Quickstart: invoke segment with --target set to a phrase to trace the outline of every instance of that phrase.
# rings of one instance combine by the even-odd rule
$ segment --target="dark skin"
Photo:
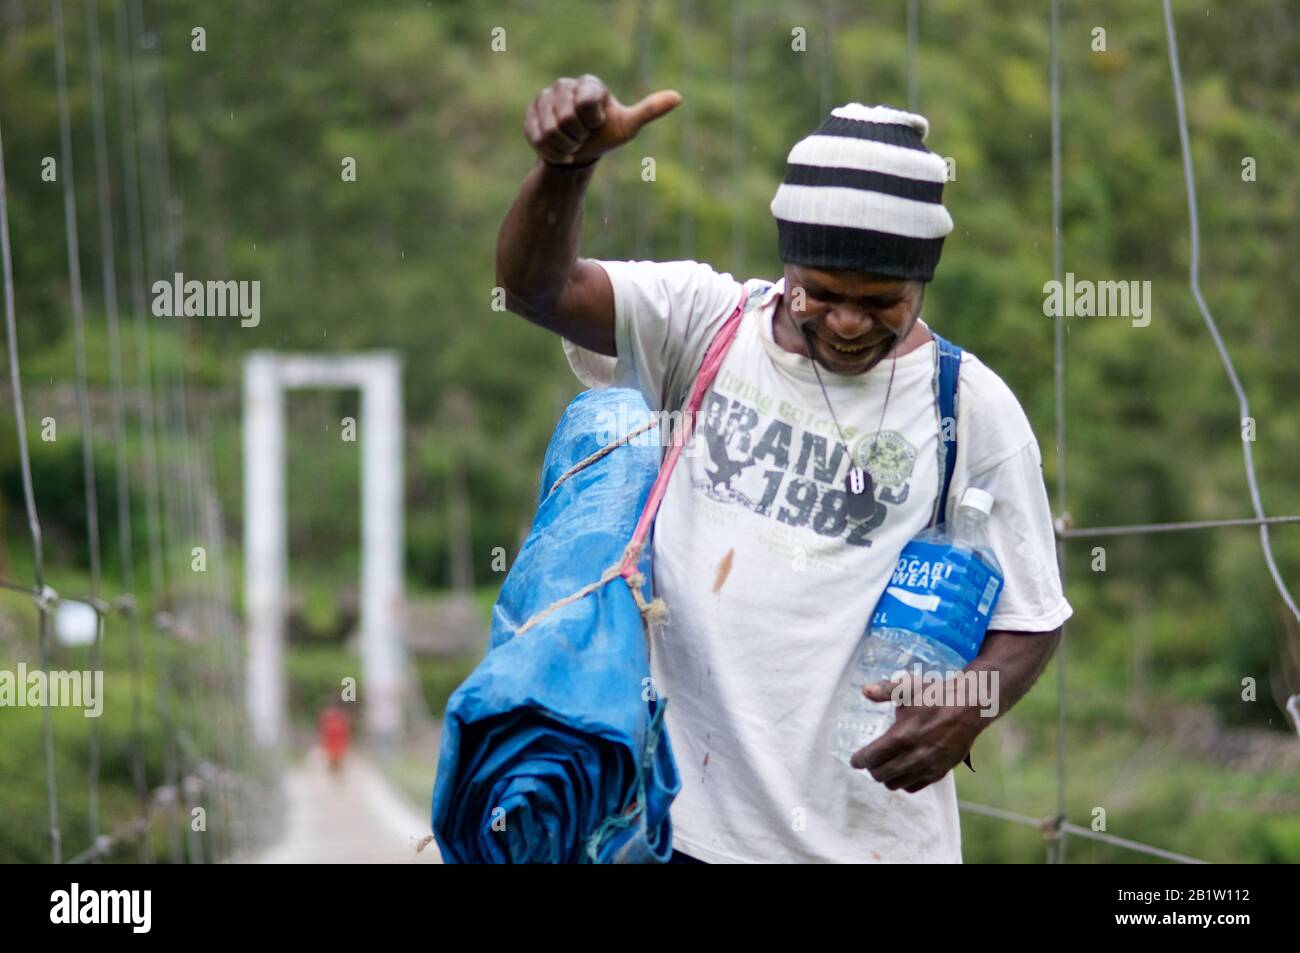
[[[497,242],[496,281],[505,290],[508,309],[592,351],[616,357],[613,291],[603,267],[579,256],[583,199],[600,156],[632,140],[643,126],[675,108],[682,98],[672,90],[657,92],[630,106],[618,102],[596,76],[555,80],[535,97],[524,114],[524,135],[538,157],[501,225]],[[786,265],[784,293],[774,314],[773,337],[784,350],[811,358],[832,374],[865,374],[895,353],[901,357],[932,339],[920,317],[924,283],[859,272]],[[975,706],[900,706],[894,725],[871,744],[856,752],[851,762],[890,789],[914,793],[941,779],[969,753],[975,738],[996,719],[983,717]],[[1060,629],[1043,633],[990,631],[968,671],[995,670],[999,673],[999,717],[1014,706],[1041,674],[1059,643]],[[872,701],[889,701],[895,685],[884,683],[863,688]]]
[[[846,270],[827,270],[787,263],[784,269],[786,293],[781,296],[774,319],[773,337],[783,349],[812,359],[829,372],[848,376],[861,375],[892,355],[903,356],[932,339],[928,328],[919,319],[925,286],[920,280],[906,280]]]

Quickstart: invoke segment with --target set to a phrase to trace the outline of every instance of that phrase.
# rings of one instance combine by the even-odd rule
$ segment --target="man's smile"
[[[835,340],[817,333],[811,328],[806,328],[804,334],[810,349],[809,356],[817,359],[811,349],[815,343],[821,345],[822,363],[830,369],[841,373],[848,372],[853,373],[865,370],[877,363],[887,352],[895,340],[895,335],[886,335],[877,339],[854,342]]]

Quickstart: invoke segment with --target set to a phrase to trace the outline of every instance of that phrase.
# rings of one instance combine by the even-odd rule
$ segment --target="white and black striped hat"
[[[931,279],[945,239],[954,226],[942,200],[946,161],[922,145],[929,129],[925,117],[881,105],[867,106],[857,102],[837,107],[814,133],[795,144],[787,158],[787,172],[770,206],[778,224],[780,258],[786,263],[831,269],[849,269],[900,278]]]

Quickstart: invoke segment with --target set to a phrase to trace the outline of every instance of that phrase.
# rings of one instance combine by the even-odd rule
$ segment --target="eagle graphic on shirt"
[[[713,469],[706,473],[711,487],[716,492],[721,488],[732,493],[731,480],[745,468],[753,466],[755,462],[752,456],[738,460],[732,458],[728,449],[726,439],[714,429],[707,429],[703,435]]]

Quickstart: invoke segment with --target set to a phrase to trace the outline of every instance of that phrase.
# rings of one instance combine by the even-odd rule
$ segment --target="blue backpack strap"
[[[930,526],[936,525],[945,518],[947,501],[956,461],[957,449],[956,426],[958,407],[957,399],[962,349],[931,330],[937,349],[937,358],[934,382],[936,402],[939,410],[940,440],[939,458],[940,462],[941,484]]]

